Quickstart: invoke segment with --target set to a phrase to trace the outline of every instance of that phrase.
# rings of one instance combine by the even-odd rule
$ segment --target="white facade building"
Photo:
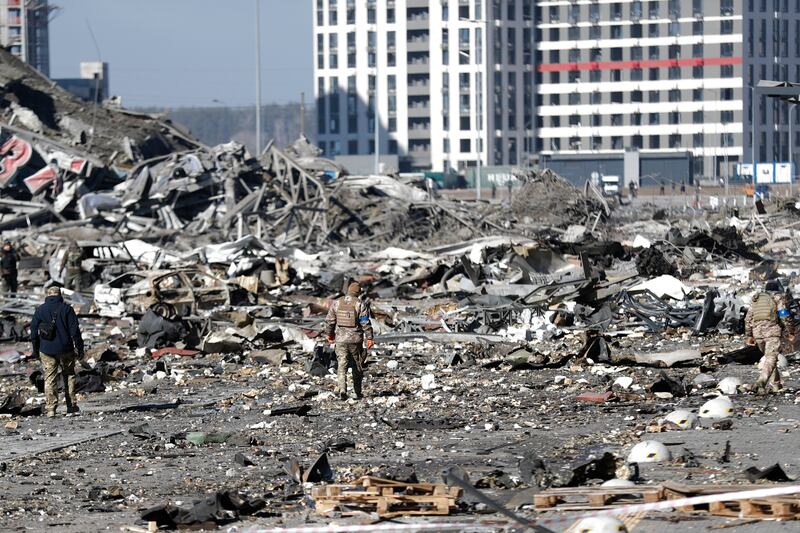
[[[378,93],[379,152],[400,155],[401,170],[461,170],[477,164],[520,164],[533,148],[533,42],[532,2],[508,0],[495,10],[489,0],[314,0],[315,85],[318,119],[318,142],[328,156],[374,154],[374,104]]]

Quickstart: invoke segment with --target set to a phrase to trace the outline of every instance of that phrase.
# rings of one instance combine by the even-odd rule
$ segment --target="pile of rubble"
[[[458,201],[416,176],[350,176],[303,138],[285,150],[271,145],[254,157],[235,142],[210,148],[164,119],[79,102],[0,49],[0,132],[2,139],[0,229],[20,253],[20,289],[0,296],[0,414],[5,420],[0,476],[10,481],[0,512],[18,527],[129,527],[138,519],[163,527],[213,527],[242,519],[263,527],[346,520],[374,522],[386,517],[461,515],[448,518],[471,530],[549,524],[550,510],[581,510],[640,503],[668,505],[670,499],[724,494],[714,508],[691,507],[708,526],[731,509],[745,483],[787,481],[798,466],[790,435],[798,424],[793,393],[766,399],[745,395],[761,353],[742,344],[743,320],[758,281],[780,279],[793,320],[800,318],[796,301],[800,207],[775,202],[762,215],[750,208],[703,212],[641,202],[615,206],[590,184],[579,190],[547,170],[514,169],[522,187],[509,203]],[[79,313],[89,350],[78,380],[84,415],[78,418],[42,420],[42,374],[29,352],[27,325],[46,284],[56,281]],[[334,401],[334,354],[321,334],[328,304],[354,279],[367,288],[377,343],[367,362],[368,400]],[[781,485],[783,499],[747,518],[797,518],[796,495]],[[795,347],[786,344],[781,368],[792,381]]]

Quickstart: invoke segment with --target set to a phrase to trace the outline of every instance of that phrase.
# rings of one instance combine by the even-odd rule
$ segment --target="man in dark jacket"
[[[4,292],[17,293],[17,274],[18,276],[17,265],[18,259],[15,251],[10,241],[6,241],[3,245],[0,255],[0,274],[2,274],[3,288]]]
[[[31,336],[33,347],[33,355],[41,358],[45,382],[46,415],[51,418],[55,416],[58,403],[56,377],[60,369],[64,384],[68,414],[79,413],[75,392],[75,368],[76,357],[82,359],[84,355],[84,347],[77,316],[72,307],[65,303],[59,287],[51,286],[47,291],[45,303],[37,308],[31,322]],[[53,330],[53,335],[47,335],[48,330]]]

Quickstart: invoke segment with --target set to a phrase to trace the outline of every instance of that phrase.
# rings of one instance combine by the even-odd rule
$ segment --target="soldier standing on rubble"
[[[75,389],[75,368],[76,359],[84,359],[84,346],[76,314],[72,307],[65,303],[58,286],[52,286],[47,289],[45,303],[37,308],[31,322],[31,337],[33,348],[33,355],[41,359],[44,378],[46,405],[46,416],[51,418],[55,417],[58,401],[56,378],[60,368],[63,380],[68,414],[77,414],[80,410],[77,404]]]
[[[348,366],[352,368],[353,378],[353,387],[357,400],[362,398],[363,365],[366,359],[366,353],[363,346],[366,338],[366,348],[371,349],[373,345],[373,331],[370,321],[370,307],[368,303],[360,300],[361,286],[357,283],[351,283],[348,288],[347,295],[333,302],[326,317],[326,328],[327,338],[330,343],[335,342],[335,351],[337,358],[337,391],[341,399],[347,399],[347,372]]]
[[[18,272],[17,267],[18,259],[15,251],[10,241],[5,241],[2,248],[2,257],[0,257],[0,272],[2,276],[3,292],[16,293],[18,286]]]
[[[783,387],[778,366],[778,355],[780,351],[782,335],[786,334],[788,342],[793,342],[794,334],[790,320],[790,312],[786,309],[784,301],[780,294],[780,284],[776,281],[768,281],[765,287],[765,291],[759,292],[754,298],[745,320],[746,344],[758,347],[765,355],[760,375],[753,386],[753,390],[759,394],[765,394],[771,390],[780,391]]]
[[[76,241],[71,241],[64,258],[65,263],[64,274],[64,286],[69,289],[78,292],[81,290],[81,272],[82,250]]]

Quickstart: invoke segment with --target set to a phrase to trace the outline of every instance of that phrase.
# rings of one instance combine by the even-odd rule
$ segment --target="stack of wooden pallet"
[[[313,488],[312,494],[318,514],[326,514],[337,510],[346,515],[360,512],[375,513],[382,517],[390,517],[416,515],[447,515],[455,508],[457,499],[461,494],[461,489],[440,484],[428,484],[422,483],[412,484],[365,476],[348,485],[326,485]]]
[[[657,502],[662,499],[662,490],[660,486],[636,486],[632,487],[590,487],[558,488],[546,490],[534,495],[534,502],[536,510],[548,510],[556,507],[560,510],[589,510],[600,509],[613,505],[626,505]]]
[[[766,485],[686,485],[667,481],[663,485],[651,486],[615,487],[582,487],[549,489],[534,495],[535,508],[540,511],[558,510],[562,511],[595,510],[615,506],[630,505],[713,495],[721,495],[721,500],[708,503],[677,506],[674,510],[680,512],[707,513],[712,515],[750,519],[800,520],[800,494],[746,499],[736,499],[736,492],[764,489]]]
[[[752,519],[770,519],[793,520],[800,519],[800,494],[740,500],[725,500],[704,504],[679,507],[675,510],[687,512],[705,512],[712,515]],[[764,489],[765,485],[687,485],[665,481],[663,485],[665,499],[678,499],[718,494],[725,494],[748,490]]]

